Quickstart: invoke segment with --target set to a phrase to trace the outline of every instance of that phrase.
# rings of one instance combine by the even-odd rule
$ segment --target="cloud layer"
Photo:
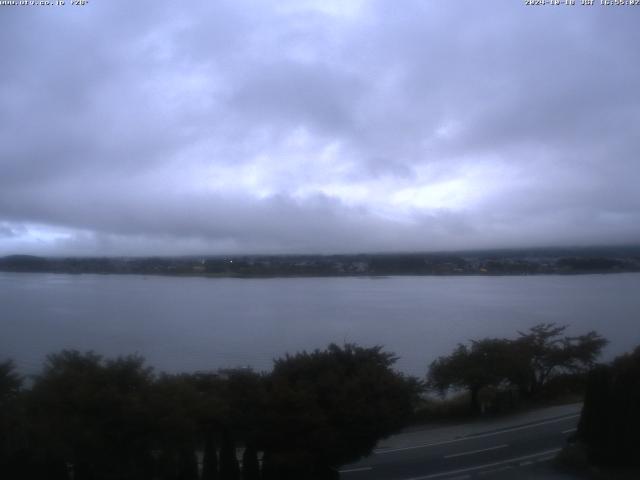
[[[640,7],[526,7],[519,2],[315,1],[284,2],[190,2],[186,4],[112,1],[92,3],[84,7],[1,7],[0,40],[5,47],[0,65],[0,253],[76,254],[81,255],[389,251],[636,242],[640,237],[640,134],[640,52]]]

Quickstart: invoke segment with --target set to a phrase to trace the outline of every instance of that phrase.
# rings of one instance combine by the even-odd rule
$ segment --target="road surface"
[[[342,467],[340,471],[342,480],[460,480],[480,478],[487,479],[528,478],[573,478],[554,473],[550,462],[565,444],[568,437],[575,431],[579,417],[579,404],[562,410],[544,410],[554,416],[540,416],[523,424],[515,423],[507,426],[502,420],[496,429],[496,424],[484,423],[484,429],[452,438],[456,431],[450,429],[450,438],[446,438],[429,435],[429,430],[425,430],[423,435],[416,431],[405,437],[405,441],[385,442],[370,456],[354,464]]]

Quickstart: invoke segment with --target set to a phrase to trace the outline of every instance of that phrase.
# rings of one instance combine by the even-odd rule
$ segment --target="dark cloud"
[[[76,8],[4,7],[0,21],[0,42],[6,47],[0,61],[0,252],[94,253],[319,252],[634,242],[640,235],[639,150],[640,97],[636,94],[640,73],[638,12],[631,8],[595,6],[528,8],[517,2],[457,2],[448,5],[410,0],[399,5],[384,2],[216,2],[208,5],[112,1]]]

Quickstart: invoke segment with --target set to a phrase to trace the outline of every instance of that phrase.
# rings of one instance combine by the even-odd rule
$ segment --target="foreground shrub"
[[[626,466],[640,467],[640,442],[638,436],[640,429],[640,346],[633,353],[620,356],[610,365],[603,365],[593,370],[589,375],[583,410],[578,429],[577,438],[586,445],[589,461],[597,465]]]

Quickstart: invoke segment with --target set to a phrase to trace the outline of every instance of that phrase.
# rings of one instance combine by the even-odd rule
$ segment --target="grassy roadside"
[[[561,395],[553,396],[543,396],[534,400],[527,400],[519,399],[515,396],[503,395],[492,390],[488,390],[480,395],[484,413],[480,415],[473,415],[470,410],[470,397],[468,393],[464,392],[442,398],[430,395],[423,397],[422,402],[415,411],[410,427],[439,426],[482,419],[500,418],[541,408],[579,403],[583,401],[583,394],[579,392],[567,392]]]

